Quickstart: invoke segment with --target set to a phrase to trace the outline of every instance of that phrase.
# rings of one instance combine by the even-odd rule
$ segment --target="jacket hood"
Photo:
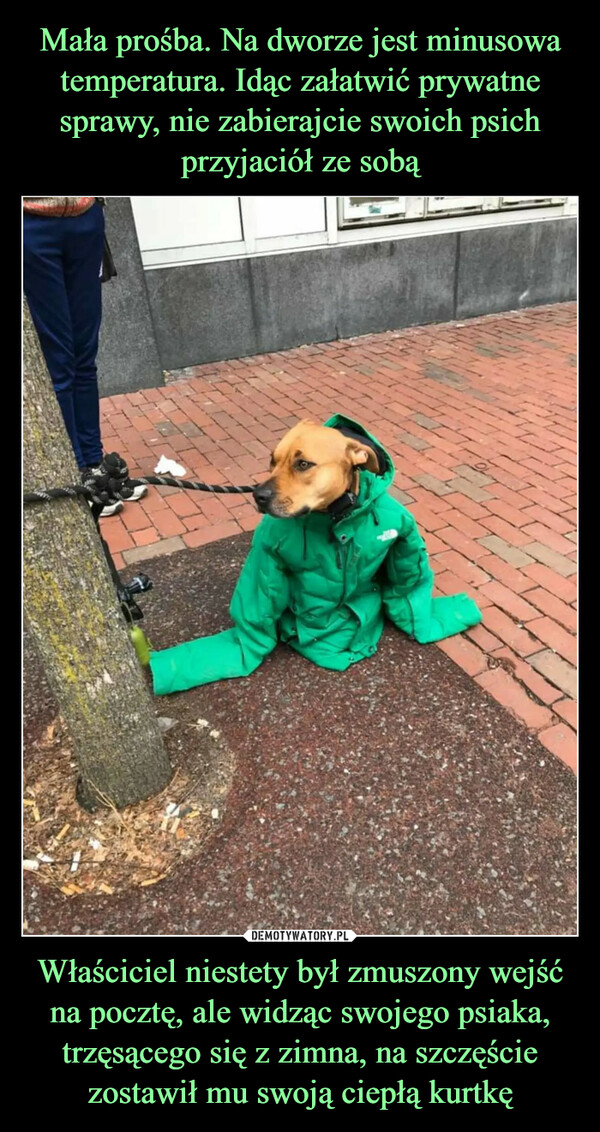
[[[359,436],[364,436],[365,440],[375,446],[380,459],[386,466],[384,472],[376,474],[366,470],[360,471],[359,492],[357,504],[351,515],[357,515],[370,506],[374,500],[386,492],[393,482],[395,471],[392,459],[389,453],[377,438],[358,422],[341,414],[335,414],[325,422],[325,427],[348,429]]]

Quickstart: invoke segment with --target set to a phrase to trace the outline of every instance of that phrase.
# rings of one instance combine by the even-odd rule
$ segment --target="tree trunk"
[[[169,783],[172,773],[148,689],[128,633],[88,503],[83,497],[24,505],[24,615],[61,713],[67,724],[81,772],[77,798],[88,809],[113,803],[118,809],[158,793]],[[24,457],[24,492],[79,482],[79,473],[26,300],[24,298],[24,385],[23,408]]]

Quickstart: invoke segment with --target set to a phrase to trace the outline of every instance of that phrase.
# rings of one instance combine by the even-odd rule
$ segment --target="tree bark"
[[[118,809],[161,792],[173,775],[148,690],[125,624],[89,505],[83,497],[24,505],[24,603],[26,623],[42,659],[44,669],[70,733],[81,774],[77,797],[87,809],[114,804]],[[46,487],[62,487],[79,481],[78,469],[26,300],[24,298],[24,385],[23,408],[24,456],[24,492]]]

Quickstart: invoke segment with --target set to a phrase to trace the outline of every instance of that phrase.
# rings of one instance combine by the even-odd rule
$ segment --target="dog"
[[[277,444],[271,455],[269,477],[253,489],[254,504],[262,515],[229,606],[234,628],[151,654],[150,663],[156,694],[166,694],[222,679],[250,675],[280,641],[319,666],[341,671],[375,653],[386,619],[421,644],[465,630],[482,620],[476,605],[466,594],[432,598],[433,574],[413,515],[389,493],[395,472],[390,454],[362,425],[337,413],[322,426],[310,420],[301,420]]]
[[[359,468],[363,467],[375,473],[379,473],[380,461],[372,441],[358,436],[349,429],[342,430],[319,425],[310,420],[303,420],[291,429],[278,444],[271,455],[271,477],[252,491],[258,511],[280,518],[295,518],[312,511],[324,511],[346,492],[358,493]]]

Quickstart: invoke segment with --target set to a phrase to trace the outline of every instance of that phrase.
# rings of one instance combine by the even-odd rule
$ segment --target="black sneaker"
[[[81,474],[81,480],[84,485],[88,486],[93,490],[99,494],[106,492],[110,492],[109,478],[101,465],[82,469]],[[119,512],[123,509],[123,502],[115,497],[110,495],[98,517],[109,517]],[[89,500],[91,507],[93,501]]]
[[[101,474],[108,475],[111,479],[121,481],[123,493],[126,502],[136,502],[147,494],[147,486],[143,485],[133,486],[130,480],[128,467],[126,463],[118,453],[114,452],[109,454],[105,454],[100,465]]]
[[[114,452],[103,456],[100,466],[102,473],[108,475],[113,479],[125,480],[129,478],[128,467],[124,459],[118,453]]]
[[[131,481],[127,480],[124,484],[124,493],[125,502],[136,502],[147,494],[147,486],[142,484],[135,486],[131,485]]]

